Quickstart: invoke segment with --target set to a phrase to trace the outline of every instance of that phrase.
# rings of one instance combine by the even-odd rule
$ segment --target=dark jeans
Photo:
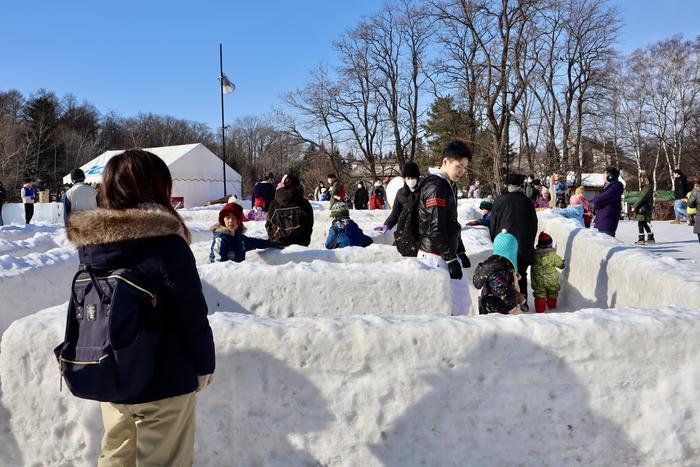
[[[26,224],[29,224],[33,216],[34,212],[34,204],[32,203],[26,203],[24,204],[25,214],[25,218]]]
[[[2,217],[2,209],[4,202],[5,201],[0,201],[0,226],[4,225],[4,223]]]
[[[599,231],[600,232],[608,235],[612,237],[615,237],[615,231],[611,231],[598,229]]]

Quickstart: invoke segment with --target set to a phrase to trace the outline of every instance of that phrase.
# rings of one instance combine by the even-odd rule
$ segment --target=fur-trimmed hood
[[[215,234],[218,233],[231,236],[233,237],[236,236],[237,232],[244,233],[246,229],[242,224],[237,230],[230,229],[217,223],[213,225],[209,230]]]
[[[66,230],[68,239],[78,248],[90,245],[97,245],[176,234],[184,237],[184,230],[180,220],[165,209],[154,205],[149,205],[139,208],[121,210],[107,209],[99,209],[72,213],[68,219]]]

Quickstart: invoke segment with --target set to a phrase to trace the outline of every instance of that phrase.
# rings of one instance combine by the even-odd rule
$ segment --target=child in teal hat
[[[516,237],[504,230],[495,237],[493,245],[494,254],[476,267],[472,282],[476,288],[482,290],[479,302],[479,314],[495,313],[508,314],[520,314],[520,309],[519,305],[525,302],[525,298],[520,292],[518,284],[517,263],[518,243]]]

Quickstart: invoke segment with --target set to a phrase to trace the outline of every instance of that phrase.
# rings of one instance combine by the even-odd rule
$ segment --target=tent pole
[[[228,196],[227,195],[226,176],[226,153],[225,136],[224,113],[224,94],[223,90],[224,84],[224,80],[222,58],[222,45],[220,42],[220,84],[221,106],[221,122],[222,144],[222,165],[223,173],[224,193],[224,197]]]

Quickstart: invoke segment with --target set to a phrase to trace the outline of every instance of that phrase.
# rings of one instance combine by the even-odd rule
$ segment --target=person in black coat
[[[686,177],[680,169],[676,169],[672,171],[673,179],[674,203],[674,211],[675,219],[670,223],[679,224],[681,215],[687,217],[686,203],[685,200],[689,191],[690,191]]]
[[[274,176],[272,172],[269,172],[264,180],[256,184],[251,195],[251,200],[254,202],[256,198],[261,198],[264,200],[265,204],[262,211],[268,212],[271,204],[275,196],[276,191],[276,187],[274,181]]]
[[[359,210],[364,210],[368,209],[369,197],[368,191],[364,185],[364,181],[358,181],[357,188],[354,195],[354,209]]]
[[[490,234],[492,241],[504,229],[515,236],[518,241],[518,272],[521,277],[519,283],[521,293],[527,298],[527,268],[534,263],[535,249],[534,245],[538,227],[538,220],[533,203],[526,195],[523,188],[524,176],[519,174],[510,174],[506,177],[507,193],[503,194],[496,199],[493,206],[493,212],[490,224]]]
[[[439,170],[430,169],[430,174],[419,183],[418,226],[419,243],[418,248],[418,258],[427,265],[435,267],[446,267],[452,279],[458,280],[462,278],[462,268],[470,268],[470,261],[466,254],[461,237],[461,226],[457,219],[457,192],[456,183],[464,174],[473,154],[466,144],[457,139],[448,143],[443,152],[442,164]],[[457,259],[462,261],[461,267]]]
[[[194,257],[189,245],[191,235],[180,217],[170,203],[172,181],[169,170],[161,158],[145,151],[134,149],[115,156],[107,164],[104,171],[103,209],[76,212],[69,217],[66,230],[68,239],[77,247],[80,263],[90,267],[99,274],[126,267],[138,274],[157,299],[152,310],[144,317],[145,325],[158,332],[158,343],[154,354],[155,368],[152,376],[140,394],[129,400],[101,403],[105,430],[100,461],[135,458],[147,465],[191,465],[194,451],[195,393],[210,385],[215,368],[214,340],[207,316],[208,311]],[[139,430],[136,424],[137,419],[148,430]],[[161,445],[177,440],[165,450]]]
[[[392,205],[392,210],[390,214],[387,218],[384,223],[388,230],[397,225],[400,216],[404,208],[413,205],[418,196],[418,182],[420,177],[420,173],[418,165],[412,162],[407,162],[404,167],[403,173],[404,183],[403,187],[398,191]]]
[[[276,191],[275,197],[271,204],[265,224],[271,246],[281,248],[294,244],[305,246],[310,244],[314,221],[313,209],[309,201],[304,198],[303,188],[296,176],[292,175],[285,175],[282,188]],[[285,221],[281,219],[283,212]]]

